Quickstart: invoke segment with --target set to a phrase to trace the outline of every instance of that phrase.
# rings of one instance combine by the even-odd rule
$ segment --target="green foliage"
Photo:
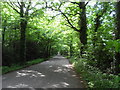
[[[20,65],[14,64],[9,67],[7,66],[2,66],[2,74],[3,74],[13,71],[24,68],[25,67],[29,66],[40,63],[46,60],[44,59],[34,59],[36,60],[29,61],[24,65]]]
[[[107,48],[110,49],[114,49],[114,51],[119,52],[120,52],[120,39],[116,40],[109,40],[107,43]]]
[[[44,59],[34,59],[36,60],[29,61],[27,62],[27,66],[33,65],[39,63],[43,62],[44,61],[46,60]]]
[[[82,74],[82,76],[87,82],[89,88],[120,88],[120,77],[116,75],[104,73],[102,73],[99,69],[89,65],[87,60],[86,59],[82,59],[74,60],[74,62],[72,57],[71,61],[74,63],[74,67],[77,73],[79,73],[81,76]]]
[[[12,65],[11,67],[6,66],[2,66],[2,74],[4,74],[11,71],[17,70],[23,68],[23,66],[16,65]]]
[[[48,1],[48,5],[52,6],[52,10],[43,8],[45,3],[43,1],[37,2],[36,3],[35,7],[30,6],[31,8],[28,15],[23,18],[20,18],[18,13],[16,12],[7,4],[5,2],[1,3],[3,9],[1,14],[2,18],[2,23],[3,51],[3,63],[3,73],[18,69],[24,67],[18,64],[22,62],[27,64],[25,65],[30,65],[38,63],[43,61],[44,60],[40,59],[32,61],[33,59],[42,58],[47,58],[51,56],[55,55],[59,52],[68,58],[71,58],[70,63],[74,63],[76,71],[81,73],[88,83],[89,87],[102,88],[102,87],[109,88],[107,87],[115,88],[120,86],[118,82],[119,82],[120,77],[116,76],[112,74],[105,74],[108,73],[112,73],[114,72],[115,62],[115,55],[120,52],[120,39],[115,40],[117,33],[115,29],[116,29],[115,22],[116,22],[115,17],[115,12],[114,3],[110,2],[104,2],[106,3],[101,2],[97,2],[93,5],[88,3],[90,5],[86,5],[87,27],[88,28],[87,33],[87,41],[88,41],[83,52],[82,59],[78,60],[79,59],[81,55],[80,54],[80,49],[83,45],[80,41],[80,33],[83,31],[77,32],[75,32],[69,23],[70,23],[79,30],[82,30],[80,24],[82,20],[82,18],[80,18],[80,12],[82,11],[78,6],[78,4],[67,2],[62,1],[60,2],[52,0]],[[26,52],[26,57],[27,61],[22,60],[18,59],[20,58],[20,35],[21,37],[20,29],[21,29],[20,25],[19,25],[22,20],[26,20],[28,23],[26,29],[26,48],[25,46]],[[29,3],[25,1],[25,5],[24,10],[27,10],[25,9]],[[66,15],[60,14],[62,15],[58,15],[62,12]],[[14,7],[16,8],[17,2],[16,2]],[[41,7],[36,7],[37,5]],[[104,13],[102,12],[106,10]],[[95,29],[97,26],[97,30]],[[17,10],[19,9],[18,7]],[[51,11],[54,10],[56,11]]]

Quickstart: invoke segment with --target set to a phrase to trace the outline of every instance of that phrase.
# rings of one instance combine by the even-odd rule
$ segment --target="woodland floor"
[[[81,81],[72,68],[72,67],[69,63],[68,59],[66,59],[62,56],[58,55],[54,57],[47,61],[43,62],[39,64],[33,65],[29,67],[25,68],[21,70],[16,71],[9,73],[6,74],[2,76],[2,87],[5,88],[29,88],[31,90],[36,90],[33,88],[83,88],[83,84],[81,83],[84,81]]]

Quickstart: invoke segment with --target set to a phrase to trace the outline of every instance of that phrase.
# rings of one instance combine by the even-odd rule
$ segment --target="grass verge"
[[[103,73],[97,68],[94,67],[87,64],[87,60],[83,59],[81,59],[75,60],[73,57],[72,59],[71,57],[70,62],[73,63],[74,67],[76,72],[82,76],[85,81],[86,81],[89,88],[120,88],[120,76],[111,74]]]
[[[22,66],[21,65],[13,64],[12,66],[8,67],[9,66],[4,66],[0,67],[1,71],[2,69],[2,74],[5,74],[9,72],[21,69],[32,65],[40,63],[47,60],[48,59],[37,59],[30,61],[26,62],[26,64]]]

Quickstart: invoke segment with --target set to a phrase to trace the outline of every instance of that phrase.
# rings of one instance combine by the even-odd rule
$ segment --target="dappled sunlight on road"
[[[6,87],[8,88],[29,88],[29,90],[36,90],[34,88],[22,83],[19,84],[11,86]]]
[[[45,62],[49,62],[51,61],[47,61]]]
[[[59,55],[55,56],[54,55],[53,59],[65,59],[63,56]]]
[[[45,77],[45,75],[37,71],[31,70],[22,70],[18,72],[17,71],[17,76],[16,77],[28,76],[31,77]]]
[[[76,75],[71,75],[74,77],[76,77]]]
[[[61,67],[57,67],[57,69],[56,69],[52,72],[64,73],[69,72],[71,70],[66,68]]]
[[[39,64],[33,65],[29,67],[10,73],[7,74],[2,77],[3,79],[3,83],[2,87],[4,88],[8,87],[6,88],[29,88],[29,90],[36,90],[33,88],[75,88],[82,87],[81,82],[82,84],[82,80],[80,83],[79,79],[73,69],[72,70],[73,66],[71,65],[70,65],[68,60],[61,56],[54,56],[56,57],[52,58],[48,61],[43,62]]]
[[[64,87],[68,87],[70,85],[68,83],[64,82],[60,82],[60,83],[52,85],[53,88]]]
[[[49,68],[53,67],[54,66],[50,65]]]
[[[61,65],[71,69],[73,68],[73,65],[69,64],[65,65]]]

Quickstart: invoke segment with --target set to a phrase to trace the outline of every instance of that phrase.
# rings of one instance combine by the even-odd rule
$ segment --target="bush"
[[[74,60],[74,67],[77,73],[81,74],[82,76],[87,82],[89,88],[120,88],[120,77],[116,75],[103,73],[97,68],[89,65],[88,64],[86,59],[81,59],[77,60]],[[73,59],[70,60],[73,62]]]
[[[4,47],[2,50],[2,65],[5,66],[9,66],[18,62],[19,58],[18,56],[19,56],[15,51],[14,53],[14,49],[9,47]]]
[[[6,46],[5,45],[2,51],[2,65],[5,66],[12,66],[12,64],[19,64],[19,63],[23,61],[21,60],[19,60],[20,54],[19,56],[20,52],[20,42],[18,40],[16,41],[17,40],[13,41],[9,44]],[[34,60],[32,59],[42,58],[46,58],[50,57],[46,55],[48,54],[46,54],[47,52],[44,48],[47,46],[45,45],[40,44],[45,42],[40,42],[33,40],[26,40],[26,60],[29,61]]]

